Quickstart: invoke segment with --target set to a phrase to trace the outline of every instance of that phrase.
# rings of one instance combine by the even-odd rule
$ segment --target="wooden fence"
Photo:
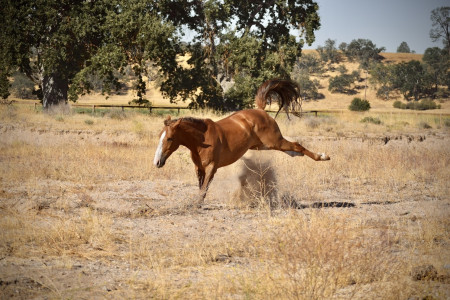
[[[120,109],[123,111],[126,109],[148,109],[151,114],[155,110],[161,109],[168,110],[177,110],[178,115],[181,110],[191,110],[193,109],[186,106],[150,106],[128,105],[121,105],[99,104],[71,104],[71,107],[90,108],[92,109],[92,113],[95,113],[97,108],[113,108]],[[318,113],[323,112],[325,113],[329,111],[309,110],[311,111],[302,111],[302,113],[312,113],[317,117]],[[42,105],[41,103],[33,101],[35,109],[37,111],[37,107]],[[266,110],[267,112],[276,113],[276,110]],[[29,102],[31,101],[15,101],[19,103]]]
[[[113,108],[120,109],[123,111],[126,109],[148,109],[151,114],[155,110],[176,110],[179,115],[181,110],[191,110],[191,108],[184,106],[153,106],[145,107],[147,106],[129,105],[123,105],[101,104],[79,104],[75,103],[73,104],[69,104],[73,107],[87,108],[91,108],[94,114],[98,108]],[[433,115],[437,116],[441,118],[450,116],[450,113],[446,112],[442,112],[439,110],[426,111],[408,110],[400,110],[398,111],[378,111],[375,113],[402,114],[429,115]],[[319,113],[331,114],[342,113],[349,110],[339,109],[331,109],[329,110],[304,110],[300,113],[305,114],[313,114],[317,117]],[[34,105],[35,109],[39,106],[43,106],[40,102],[36,100],[12,100],[11,102],[23,104],[29,104]],[[278,111],[269,109],[265,111],[272,113],[276,113]]]

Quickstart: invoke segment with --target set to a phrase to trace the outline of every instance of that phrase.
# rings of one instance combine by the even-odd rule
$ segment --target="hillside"
[[[318,91],[326,97],[317,101],[305,101],[303,104],[303,110],[346,110],[354,97],[359,97],[364,98],[364,88],[358,89],[356,94],[352,95],[337,93],[332,93],[328,91],[328,81],[330,76],[336,76],[338,72],[326,72],[323,77],[318,77],[321,83],[321,87]],[[106,97],[98,94],[85,95],[79,99],[78,103],[83,104],[111,104],[115,105],[126,104],[135,97],[131,89],[126,95],[110,95],[107,100]],[[367,98],[371,103],[372,111],[397,111],[392,106],[394,100],[401,100],[401,98],[396,99],[394,98],[388,101],[376,98],[376,91],[374,86],[369,84],[368,88],[366,92]],[[164,99],[160,93],[158,88],[155,87],[154,83],[150,83],[147,92],[146,98],[156,106],[184,106],[188,104],[181,102],[177,104],[171,104],[168,99]],[[422,60],[422,54],[398,53],[380,53],[384,58],[383,63],[398,63],[413,60]],[[358,69],[358,63],[345,61],[341,63],[351,72]],[[450,113],[450,105],[447,101],[441,104],[442,109],[434,112],[439,113]],[[316,50],[302,50],[306,54],[316,52]],[[183,60],[181,63],[185,63]]]

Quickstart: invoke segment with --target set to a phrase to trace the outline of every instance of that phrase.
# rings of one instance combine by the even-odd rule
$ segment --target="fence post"
[[[124,106],[121,106],[123,113],[124,111]]]
[[[92,108],[92,114],[95,114],[95,105],[93,105]]]

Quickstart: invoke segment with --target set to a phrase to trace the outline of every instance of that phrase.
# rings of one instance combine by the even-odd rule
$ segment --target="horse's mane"
[[[180,124],[191,126],[198,127],[198,129],[202,131],[206,131],[206,128],[207,126],[204,119],[202,119],[191,117],[181,117],[183,118],[173,119],[166,119],[164,122],[165,125],[168,126],[175,123],[181,119],[181,123]]]
[[[298,84],[291,80],[279,79],[272,79],[264,82],[259,88],[255,96],[255,103],[258,108],[264,109],[268,101],[270,105],[273,100],[277,101],[279,105],[279,109],[276,115],[278,115],[279,111],[284,108],[287,113],[290,109],[294,114],[299,112],[301,108],[300,88],[299,88]]]
[[[204,135],[207,129],[207,124],[206,124],[204,119],[200,119],[191,117],[182,117],[184,118],[180,118],[171,120],[165,120],[164,123],[167,126],[169,126],[181,120],[178,127],[191,137],[199,144],[203,144],[203,143],[205,139]]]

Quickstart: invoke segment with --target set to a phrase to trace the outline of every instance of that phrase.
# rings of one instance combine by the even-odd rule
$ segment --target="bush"
[[[418,124],[418,127],[421,129],[430,129],[433,127],[427,123],[428,122],[422,121]]]
[[[446,127],[450,127],[450,119],[445,119],[444,124]]]
[[[369,101],[360,99],[362,98],[355,98],[353,99],[349,107],[349,110],[354,111],[366,111],[370,109],[371,108],[370,105]]]
[[[305,118],[305,123],[308,128],[310,128],[315,129],[313,128],[318,128],[320,124],[320,122],[317,117],[307,117],[309,118]]]
[[[402,102],[398,100],[394,102],[393,105],[394,108],[402,109],[406,109],[406,104],[402,103]]]
[[[378,125],[382,124],[381,120],[378,118],[370,117],[366,117],[361,120],[362,123],[370,123]]]
[[[395,101],[393,105],[394,108],[404,109],[419,110],[440,109],[441,107],[440,105],[435,103],[433,100],[428,99],[424,99],[420,101],[415,101],[409,102],[405,104],[400,101]]]
[[[127,115],[124,111],[116,109],[111,109],[106,115],[110,118],[116,120],[123,120],[127,118]]]

